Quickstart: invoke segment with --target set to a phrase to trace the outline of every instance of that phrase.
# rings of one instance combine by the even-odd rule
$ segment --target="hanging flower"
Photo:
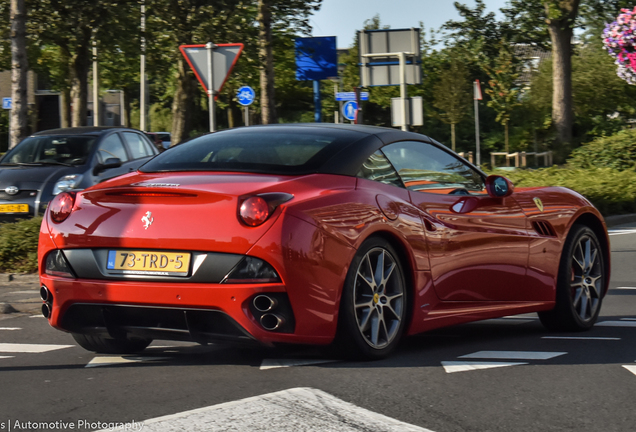
[[[603,38],[604,46],[611,56],[615,58],[615,62],[618,66],[617,75],[632,85],[636,85],[636,6],[633,10],[627,9],[621,9],[621,13],[613,23],[607,24],[603,33]]]

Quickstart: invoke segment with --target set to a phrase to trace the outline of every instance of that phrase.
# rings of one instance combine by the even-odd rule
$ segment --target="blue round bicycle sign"
[[[247,106],[251,105],[254,101],[255,97],[255,91],[249,86],[244,86],[239,88],[237,94],[237,99],[239,104],[243,106]]]

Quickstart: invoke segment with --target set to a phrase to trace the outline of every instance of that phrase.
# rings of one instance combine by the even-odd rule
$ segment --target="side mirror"
[[[104,171],[108,169],[116,168],[121,167],[122,164],[120,159],[118,158],[107,158],[103,164],[97,164],[93,169],[93,175],[95,176]]]
[[[497,175],[491,175],[486,178],[486,186],[487,192],[490,197],[497,198],[502,198],[510,196],[513,193],[514,187],[513,183],[505,177]]]

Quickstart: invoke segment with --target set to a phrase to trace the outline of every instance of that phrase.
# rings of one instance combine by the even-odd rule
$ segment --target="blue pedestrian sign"
[[[357,103],[354,101],[348,101],[343,105],[342,112],[343,110],[343,115],[347,120],[354,121],[356,118],[357,108],[358,110]]]
[[[249,86],[244,86],[239,88],[237,94],[238,103],[243,106],[249,106],[254,102],[255,98],[255,91]]]
[[[2,108],[5,109],[12,109],[12,98],[10,97],[5,97],[3,98],[2,99]]]

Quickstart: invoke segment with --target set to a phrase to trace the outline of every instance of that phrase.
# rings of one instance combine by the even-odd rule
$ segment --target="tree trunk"
[[[271,17],[270,0],[259,0],[258,5],[259,41],[260,86],[261,88],[261,116],[263,124],[278,123],[275,106],[274,75],[272,44]]]
[[[456,140],[455,127],[455,123],[451,123],[451,137],[452,149],[455,153],[456,149]]]
[[[91,55],[89,55],[90,51],[91,29],[87,28],[82,28],[83,39],[81,43],[77,48],[71,66],[71,97],[73,106],[71,119],[73,127],[86,126],[87,122],[88,79],[88,75],[90,68]],[[94,105],[100,101],[93,101]]]
[[[188,138],[191,130],[191,122],[190,120],[193,109],[193,82],[191,77],[188,73],[189,67],[183,57],[180,57],[177,64],[178,68],[178,73],[177,88],[175,92],[172,109],[173,118],[172,129],[172,142],[177,143]]]
[[[559,2],[559,8],[561,12],[561,19],[548,19],[548,28],[552,44],[553,74],[553,95],[552,118],[557,130],[558,142],[566,145],[572,141],[573,117],[571,44],[573,33],[573,25],[578,12],[580,0],[568,0]],[[550,13],[549,3],[545,2],[546,11],[549,17]]]
[[[60,92],[60,112],[61,122],[60,127],[67,128],[71,126],[71,109],[70,90],[67,88],[63,88]]]
[[[28,107],[27,92],[27,79],[28,67],[26,47],[26,9],[25,0],[11,0],[10,18],[11,24],[12,84],[12,89],[11,94],[12,100],[12,104],[10,124],[10,148],[16,146],[20,141],[28,136],[28,120],[27,111]]]

